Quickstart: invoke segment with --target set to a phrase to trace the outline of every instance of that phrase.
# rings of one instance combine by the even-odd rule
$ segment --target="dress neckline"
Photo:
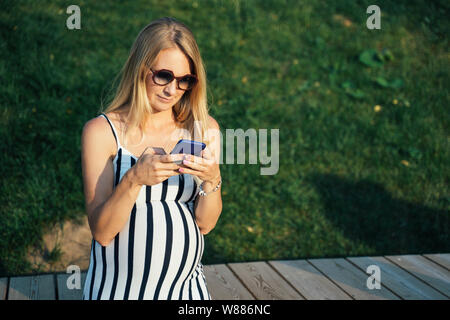
[[[129,155],[136,160],[138,160],[139,157],[136,156],[127,149],[122,146],[121,145],[118,149],[118,150],[114,158],[114,160],[116,160],[118,156],[120,148],[121,150],[122,148],[122,150],[127,152],[128,154]]]

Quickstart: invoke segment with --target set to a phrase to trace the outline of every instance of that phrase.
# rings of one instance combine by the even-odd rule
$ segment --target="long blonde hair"
[[[187,130],[192,137],[201,137],[196,139],[208,144],[207,131],[208,116],[206,72],[194,35],[186,25],[171,17],[165,17],[153,21],[141,30],[133,44],[128,59],[118,75],[121,79],[112,100],[102,112],[106,113],[118,111],[125,105],[129,105],[123,136],[123,145],[127,144],[127,132],[136,128],[141,132],[143,138],[144,126],[147,119],[153,112],[148,100],[145,81],[146,70],[153,65],[160,51],[169,48],[179,48],[187,57],[190,64],[191,72],[197,76],[198,82],[193,89],[185,92],[180,100],[173,107],[173,111],[176,121],[180,123],[183,129]]]

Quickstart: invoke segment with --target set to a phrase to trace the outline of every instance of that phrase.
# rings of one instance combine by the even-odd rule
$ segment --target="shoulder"
[[[210,115],[208,115],[208,129],[215,129],[220,130],[220,127],[217,121]]]
[[[113,125],[116,128],[121,127],[117,125],[121,123],[121,119],[116,113],[110,112],[112,113],[106,113],[108,120],[104,117],[105,116],[100,115],[86,122],[83,130],[85,129],[89,131],[91,131],[95,133],[104,134],[108,133],[113,130],[112,129],[108,121],[109,120]]]
[[[84,125],[82,132],[82,138],[83,144],[95,145],[100,147],[109,149],[113,154],[116,150],[116,144],[115,139],[110,126],[108,122],[104,116],[98,116],[87,121]]]
[[[105,135],[106,131],[110,126],[106,119],[102,116],[98,116],[96,117],[91,119],[87,121],[84,125],[83,130],[83,134],[87,134],[91,136],[94,136]]]

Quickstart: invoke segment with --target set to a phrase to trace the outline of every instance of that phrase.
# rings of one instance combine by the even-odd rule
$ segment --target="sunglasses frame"
[[[150,69],[152,73],[152,79],[155,84],[161,86],[165,86],[169,84],[175,79],[177,82],[177,89],[185,91],[192,90],[196,84],[197,84],[198,80],[197,76],[192,74],[188,74],[178,77],[175,76],[171,70],[166,69],[154,70],[151,67]],[[155,80],[156,75],[162,71],[164,71],[170,73],[172,77],[172,80],[165,84],[158,84]],[[180,88],[180,80],[188,76],[191,77],[195,79],[195,83],[193,84],[191,88],[187,89]]]

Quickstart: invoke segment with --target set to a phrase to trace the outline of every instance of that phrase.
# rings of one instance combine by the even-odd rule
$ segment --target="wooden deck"
[[[209,290],[213,299],[220,300],[318,300],[322,299],[341,300],[385,299],[390,300],[412,299],[419,300],[448,300],[450,296],[450,254],[433,254],[371,257],[350,257],[346,258],[293,260],[205,265],[204,270]],[[86,272],[81,272],[81,289],[69,290],[66,284],[70,274],[62,273],[4,278],[0,278],[0,299],[15,300],[29,299],[34,300],[74,300],[81,299]],[[381,289],[368,289],[367,280],[371,275],[365,272],[370,265],[379,266]]]

